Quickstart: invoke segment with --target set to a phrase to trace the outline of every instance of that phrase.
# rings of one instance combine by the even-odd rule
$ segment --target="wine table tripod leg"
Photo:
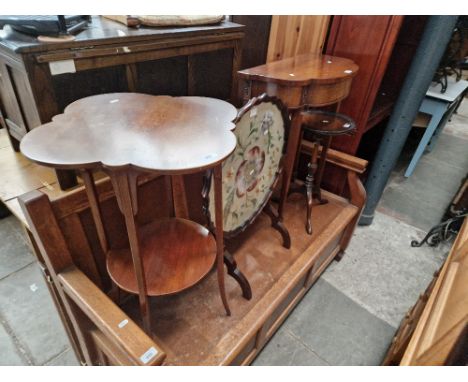
[[[309,235],[313,234],[312,233],[312,222],[311,224],[312,214],[313,193],[314,185],[314,176],[317,169],[318,144],[318,143],[316,142],[314,146],[311,158],[308,164],[308,170],[305,181],[305,186],[307,199],[306,226],[306,230]]]
[[[322,146],[322,150],[318,162],[318,166],[313,187],[313,197],[319,200],[320,204],[325,204],[329,202],[321,197],[321,184],[324,170],[326,162],[327,153],[331,143],[332,136],[325,137],[325,141]]]

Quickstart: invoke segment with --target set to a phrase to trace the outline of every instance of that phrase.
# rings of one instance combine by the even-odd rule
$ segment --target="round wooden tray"
[[[179,292],[197,283],[210,271],[214,264],[216,257],[216,243],[214,238],[206,228],[192,221],[178,218],[159,219],[140,228],[140,248],[147,288],[147,295],[152,296],[166,295]],[[131,253],[129,248],[115,250],[109,250],[107,258],[107,269],[112,280],[122,289],[128,292],[138,294],[138,288],[133,265]]]

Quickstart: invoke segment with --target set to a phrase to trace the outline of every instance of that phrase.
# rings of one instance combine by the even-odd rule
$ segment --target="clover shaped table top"
[[[150,325],[147,296],[155,296],[176,293],[193,285],[209,272],[216,259],[221,295],[228,314],[229,312],[224,290],[222,216],[216,216],[222,227],[217,228],[216,238],[203,226],[185,219],[173,218],[164,219],[140,226],[134,221],[137,211],[136,178],[134,174],[152,171],[167,175],[187,174],[214,168],[216,199],[221,206],[221,176],[216,177],[217,172],[221,173],[221,162],[232,153],[236,146],[233,121],[237,114],[236,108],[225,101],[203,97],[182,97],[156,96],[134,93],[115,93],[87,97],[70,104],[63,113],[53,118],[52,122],[41,126],[28,133],[21,142],[21,151],[28,159],[43,165],[61,169],[81,169],[102,249],[107,255],[107,266],[110,276],[120,288],[139,295],[145,329],[148,333]],[[94,168],[105,170],[111,178],[119,207],[125,218],[130,244],[129,248],[109,248],[96,194],[90,172]],[[218,215],[223,214],[220,207]]]
[[[25,136],[21,142],[21,151],[29,159],[43,165],[60,169],[95,168],[102,167],[111,169],[130,167],[142,170],[153,170],[163,173],[174,174],[196,172],[213,166],[221,162],[233,151],[236,145],[236,139],[231,131],[236,126],[232,123],[237,113],[235,107],[224,101],[203,97],[182,97],[156,96],[134,93],[111,93],[83,98],[67,106],[63,114],[55,116],[51,122],[34,129]]]

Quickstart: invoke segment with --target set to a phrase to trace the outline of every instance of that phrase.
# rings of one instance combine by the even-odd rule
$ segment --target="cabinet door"
[[[27,131],[23,116],[17,99],[17,95],[11,79],[9,67],[4,64],[0,64],[0,95],[4,110],[4,118],[11,135],[20,140],[25,135]]]

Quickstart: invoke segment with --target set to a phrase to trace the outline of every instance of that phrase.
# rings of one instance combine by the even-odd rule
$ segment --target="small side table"
[[[64,113],[53,118],[52,122],[32,130],[21,140],[21,151],[28,158],[38,163],[60,169],[76,169],[82,172],[91,210],[102,249],[106,255],[107,269],[112,280],[121,289],[138,295],[144,328],[147,333],[152,333],[148,297],[177,293],[197,283],[216,265],[219,290],[226,313],[231,315],[225,291],[223,262],[224,258],[222,192],[222,162],[236,148],[236,138],[232,131],[237,110],[227,102],[205,97],[181,97],[155,96],[133,93],[115,93],[89,97],[74,102],[65,109]],[[135,219],[138,213],[138,177],[149,172],[172,176],[174,181],[179,175],[205,171],[214,172],[215,236],[205,227],[187,219],[169,217],[140,226]],[[94,169],[105,171],[111,179],[119,208],[124,217],[128,235],[128,247],[111,248],[108,240],[92,175]]]
[[[302,127],[305,132],[310,132],[314,138],[314,145],[311,158],[308,164],[308,172],[305,181],[305,187],[307,198],[306,230],[308,234],[312,234],[312,222],[311,224],[313,198],[315,198],[322,204],[329,202],[321,197],[321,188],[320,188],[326,161],[327,152],[330,146],[333,137],[336,136],[353,134],[356,128],[355,122],[350,118],[342,114],[318,110],[308,110],[301,112],[300,116],[302,121]],[[319,145],[323,146],[319,157]]]
[[[270,96],[277,96],[289,110],[291,118],[291,125],[288,133],[281,191],[278,209],[278,218],[282,220],[287,197],[300,144],[302,134],[300,112],[305,106],[312,107],[323,107],[333,105],[338,106],[340,102],[348,96],[353,79],[357,73],[359,68],[352,60],[333,56],[316,54],[303,54],[282,60],[272,62],[252,68],[246,69],[238,72],[240,83],[240,96],[245,102],[252,97],[266,93]]]

